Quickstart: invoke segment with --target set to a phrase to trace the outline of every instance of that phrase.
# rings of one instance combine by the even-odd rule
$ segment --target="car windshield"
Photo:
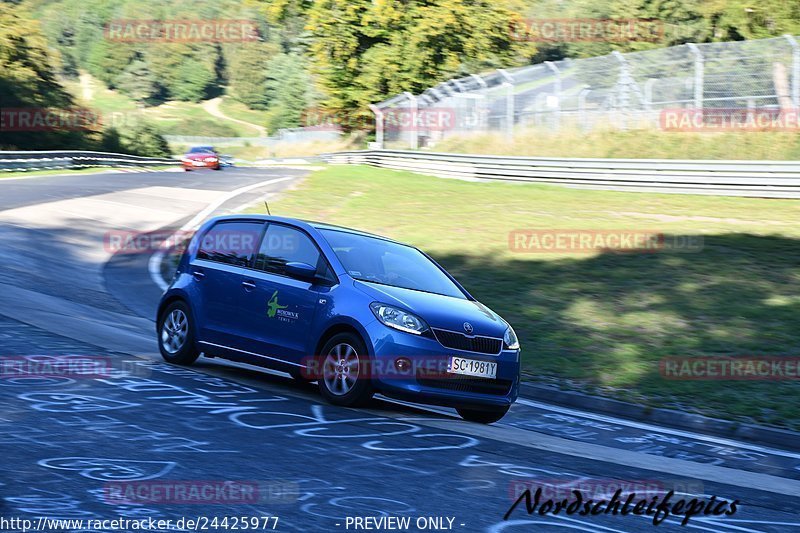
[[[434,263],[422,253],[413,247],[396,243],[382,239],[338,230],[320,229],[322,233],[351,277],[358,280],[443,295],[463,299],[467,298],[456,284]]]
[[[214,151],[213,147],[205,146],[200,146],[196,147],[192,147],[189,151],[189,153],[214,153]]]

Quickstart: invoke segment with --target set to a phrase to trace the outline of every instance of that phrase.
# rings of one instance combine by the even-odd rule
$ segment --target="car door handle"
[[[256,288],[256,284],[254,281],[250,280],[246,280],[242,282],[242,286],[246,289],[244,290],[250,291]]]
[[[204,277],[205,279],[205,273],[202,271],[198,270],[193,272],[193,277],[198,281],[203,279]]]

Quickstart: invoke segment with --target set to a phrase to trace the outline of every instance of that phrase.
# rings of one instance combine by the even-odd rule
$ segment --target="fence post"
[[[461,126],[466,123],[465,115],[466,115],[463,94],[467,92],[461,82],[456,79],[449,80],[458,92],[453,94],[454,105],[452,109],[455,120],[455,124],[452,125],[452,132],[457,134],[461,130]],[[442,139],[444,139],[446,131],[443,127],[439,131]],[[427,133],[432,137],[431,131]]]
[[[588,131],[588,118],[586,110],[586,98],[591,91],[591,90],[588,86],[583,88],[580,92],[578,96],[578,105],[580,121],[581,127],[583,131]]]
[[[651,111],[653,102],[653,86],[656,81],[656,78],[648,78],[644,85],[644,106],[647,111]]]
[[[557,66],[552,61],[546,61],[545,64],[555,75],[556,79],[554,86],[554,96],[556,97],[555,126],[556,131],[560,130],[561,116],[561,98],[562,86],[561,73]]]
[[[800,107],[800,46],[795,38],[791,35],[783,35],[789,42],[792,49],[792,73],[791,94],[793,104],[796,108]]]
[[[506,88],[506,133],[509,140],[513,139],[514,133],[514,116],[515,112],[514,93],[514,81],[512,76],[503,69],[498,69],[497,71],[502,76],[505,81],[502,85]]]
[[[656,81],[656,78],[649,78],[645,81],[643,90],[644,100],[644,106],[646,117],[646,122],[648,125],[652,125],[654,116],[653,115],[653,87]]]
[[[617,114],[621,130],[627,129],[627,115],[630,109],[630,87],[633,82],[629,64],[622,54],[618,50],[611,53],[620,64],[620,72],[618,80],[619,108],[623,111]]]
[[[543,107],[542,103],[542,99],[547,97],[544,93],[537,93],[534,103],[534,125],[537,127],[541,126],[542,122],[541,117],[541,112]]]
[[[486,132],[490,129],[488,120],[489,110],[486,97],[485,95],[483,95],[481,107],[478,111],[479,128]],[[471,77],[476,80],[481,89],[478,90],[487,89],[488,85],[481,75],[472,74]]]
[[[410,141],[410,148],[414,150],[418,149],[418,133],[417,129],[418,119],[418,99],[411,93],[407,91],[403,93],[409,101],[409,105],[411,118]]]
[[[382,110],[377,106],[373,104],[370,104],[369,107],[375,115],[376,127],[376,143],[379,149],[383,149],[384,145],[384,114]]]
[[[702,113],[703,103],[704,67],[704,59],[702,54],[696,44],[692,43],[688,43],[687,45],[694,55],[695,59],[694,86],[694,106],[697,111]]]

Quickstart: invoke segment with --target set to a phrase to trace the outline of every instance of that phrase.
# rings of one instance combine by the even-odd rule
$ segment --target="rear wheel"
[[[200,352],[196,349],[195,342],[193,324],[191,320],[191,314],[187,304],[182,301],[176,301],[169,305],[164,311],[159,319],[158,334],[159,349],[164,360],[171,363],[181,365],[191,365],[198,357]]]
[[[322,396],[331,403],[343,406],[352,406],[363,405],[371,398],[374,393],[369,372],[369,360],[365,345],[359,337],[351,333],[339,333],[327,341],[323,347],[320,357],[320,372],[318,384]]]
[[[506,406],[499,408],[489,408],[481,410],[475,409],[458,408],[456,409],[460,416],[465,420],[478,423],[489,424],[498,421],[503,418],[511,406]]]

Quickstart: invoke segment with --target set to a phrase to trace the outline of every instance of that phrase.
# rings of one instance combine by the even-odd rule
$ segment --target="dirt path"
[[[242,124],[252,128],[258,130],[260,137],[267,137],[267,132],[266,127],[255,124],[227,116],[220,109],[220,105],[222,101],[221,96],[213,99],[202,102],[203,109],[210,114],[218,118]]]

